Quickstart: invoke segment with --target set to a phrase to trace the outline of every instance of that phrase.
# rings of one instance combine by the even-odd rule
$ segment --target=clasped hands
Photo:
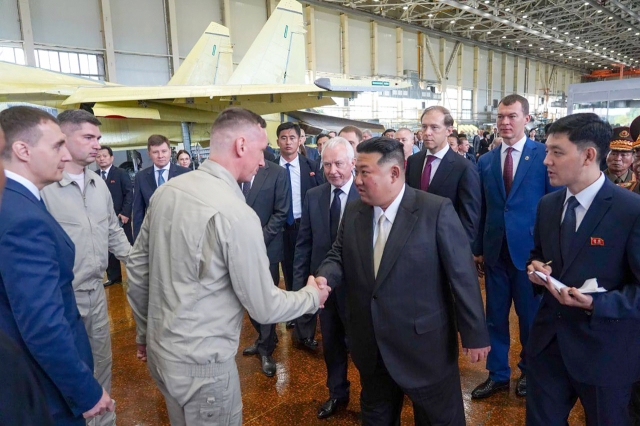
[[[530,281],[533,283],[544,287],[563,305],[580,308],[586,310],[593,310],[593,297],[588,294],[584,294],[577,289],[572,287],[565,287],[558,290],[551,282],[548,278],[549,278],[552,272],[551,266],[542,262],[533,260],[527,267],[528,276]],[[546,275],[547,279],[543,279],[534,272],[538,271]]]
[[[319,302],[320,308],[324,308],[324,304],[329,296],[331,289],[328,285],[326,278],[322,277],[315,277],[311,275],[308,279],[307,286],[314,288],[318,291],[319,295]]]

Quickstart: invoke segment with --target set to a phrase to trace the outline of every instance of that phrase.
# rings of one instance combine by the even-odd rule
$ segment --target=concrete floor
[[[259,357],[245,357],[241,355],[242,349],[253,342],[257,334],[245,315],[238,354],[236,358],[240,376],[244,409],[243,416],[244,424],[265,426],[304,425],[358,425],[360,384],[356,368],[350,362],[351,399],[348,409],[326,420],[317,420],[316,415],[318,406],[329,397],[325,384],[326,370],[320,348],[316,355],[294,348],[291,339],[291,331],[286,330],[283,323],[277,326],[279,342],[274,354],[277,364],[277,375],[269,379],[261,373]],[[112,396],[117,402],[116,409],[118,425],[126,426],[169,425],[163,398],[149,374],[145,364],[136,359],[135,324],[125,296],[125,283],[107,288],[112,338],[113,358],[113,375]],[[524,425],[525,400],[515,396],[515,382],[520,374],[517,366],[512,374],[512,388],[509,393],[502,393],[482,401],[470,401],[470,391],[488,376],[483,364],[472,364],[461,354],[460,361],[461,377],[467,425]],[[517,338],[517,319],[512,309],[511,320],[512,345],[510,354],[511,364],[515,368],[521,348]],[[569,422],[572,426],[585,424],[583,409],[578,405],[571,414]],[[413,425],[413,415],[410,402],[406,400],[401,419],[403,425]],[[317,340],[322,338],[318,329]]]

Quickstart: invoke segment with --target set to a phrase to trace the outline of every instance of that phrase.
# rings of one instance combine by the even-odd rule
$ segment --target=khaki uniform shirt
[[[137,324],[137,343],[146,343],[149,351],[167,361],[201,365],[226,362],[235,356],[238,347],[241,328],[245,308],[253,319],[262,324],[270,324],[289,320],[317,311],[319,303],[318,291],[304,288],[296,292],[286,292],[274,286],[269,270],[269,263],[259,218],[247,204],[238,184],[227,170],[215,162],[207,160],[197,170],[172,179],[157,189],[153,196],[127,267],[129,284],[128,297]]]
[[[130,244],[124,232],[114,211],[111,195],[105,182],[94,172],[85,168],[85,186],[84,191],[64,172],[62,180],[47,186],[40,192],[48,210],[69,236],[75,245],[74,277],[73,284],[74,290],[79,291],[95,290],[98,285],[102,285],[104,275],[108,265],[108,253],[112,252],[116,257],[126,263],[131,249]]]

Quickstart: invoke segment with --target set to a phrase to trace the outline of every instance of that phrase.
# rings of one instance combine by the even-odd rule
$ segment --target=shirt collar
[[[523,151],[525,143],[526,143],[526,136],[525,136],[512,146],[511,147],[512,149],[521,153]],[[501,146],[501,153],[505,153],[506,151],[509,147],[506,143],[502,143]]]
[[[353,175],[351,175],[350,179],[340,188],[344,193],[348,195],[350,191],[351,187],[353,183]],[[331,184],[331,188],[332,194],[337,187]]]
[[[111,165],[105,170],[104,171],[106,174],[107,175],[109,174],[110,170],[113,166]],[[99,168],[98,170],[100,175],[101,176],[102,176],[102,172],[103,170]]]
[[[380,217],[383,213],[389,221],[393,224],[403,197],[405,192],[405,185],[403,185],[401,190],[395,199],[384,212],[380,206],[374,206],[374,222],[377,223]]]
[[[429,155],[433,155],[437,158],[441,160],[443,159],[443,158],[450,148],[449,144],[447,143],[443,149],[434,154],[428,148],[427,153]]]
[[[588,210],[593,201],[600,190],[604,184],[605,180],[605,175],[601,172],[599,178],[593,183],[581,191],[577,194],[572,194],[568,188],[566,189],[565,202],[566,205],[568,199],[573,195],[585,210]]]
[[[169,161],[169,163],[160,169],[165,170],[170,170],[170,166],[171,164]],[[158,170],[160,170],[154,163],[154,174],[157,174]]]
[[[280,155],[279,165],[283,167],[286,167],[287,162],[288,163],[295,168],[299,168],[299,161],[300,154],[296,155],[295,159],[290,162],[288,162],[281,156]]]
[[[35,184],[34,184],[26,178],[18,174],[5,169],[4,171],[6,177],[13,180],[18,183],[22,185],[28,190],[39,200],[41,200],[40,192]]]
[[[89,182],[93,183],[94,179],[96,175],[92,170],[89,174],[89,168],[85,167],[83,172],[85,179],[85,185]],[[75,181],[70,177],[66,170],[63,173],[63,177],[59,183],[60,186],[64,187],[70,184]]]

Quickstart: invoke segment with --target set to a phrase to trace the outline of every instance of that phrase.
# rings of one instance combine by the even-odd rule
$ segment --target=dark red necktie
[[[507,148],[503,171],[503,178],[506,194],[508,197],[513,181],[513,160],[511,154],[514,148],[510,147]]]
[[[437,157],[433,155],[427,155],[427,161],[423,170],[421,178],[420,189],[426,192],[429,186],[432,168],[432,163]]]

